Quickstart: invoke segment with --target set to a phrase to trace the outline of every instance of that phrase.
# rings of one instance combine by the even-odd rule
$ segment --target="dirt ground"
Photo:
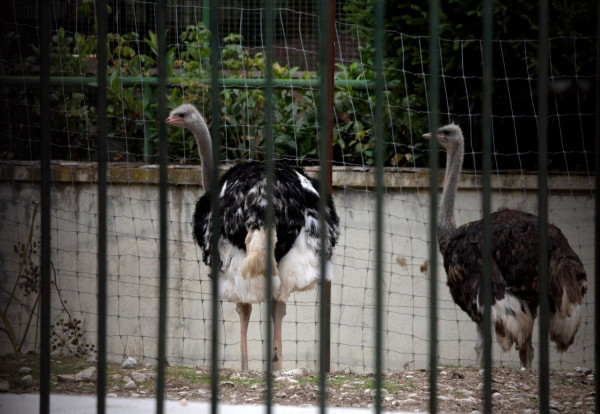
[[[443,412],[470,412],[482,410],[482,378],[479,367],[439,367],[438,372],[438,411]],[[519,369],[498,367],[493,370],[493,399],[494,412],[519,413],[536,412],[538,408],[538,382],[537,371],[524,371]],[[593,375],[590,369],[582,367],[572,371],[550,371],[550,412],[569,413],[589,413],[594,411],[594,397]],[[382,392],[382,409],[390,411],[428,411],[429,397],[429,372],[425,370],[414,370],[385,374]],[[319,401],[318,373],[298,369],[274,374],[273,391],[273,403],[277,405],[289,405],[302,406],[317,405]],[[155,398],[156,368],[141,365],[128,369],[122,368],[120,364],[110,363],[107,368],[107,397]],[[328,375],[328,405],[339,407],[372,407],[374,399],[373,376],[343,372],[335,372]],[[33,393],[39,391],[39,355],[9,355],[0,357],[0,391],[19,393]],[[264,403],[265,386],[264,373],[221,370],[220,375],[220,402],[251,405]],[[210,400],[210,371],[200,368],[169,366],[166,372],[166,398],[176,400]],[[96,365],[80,358],[59,355],[51,360],[52,392],[66,394],[95,394],[95,383],[93,379],[74,379],[73,375]]]

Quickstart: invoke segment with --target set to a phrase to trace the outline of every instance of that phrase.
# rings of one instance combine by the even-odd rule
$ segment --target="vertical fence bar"
[[[539,118],[538,155],[538,197],[539,261],[539,324],[539,412],[548,412],[549,406],[549,305],[548,291],[549,287],[548,272],[548,186],[547,182],[548,174],[548,149],[547,142],[548,120],[548,65],[549,61],[548,28],[548,0],[539,0],[539,38],[538,61],[538,114]]]
[[[330,58],[332,42],[328,28],[331,20],[329,3],[334,0],[320,2],[319,13],[319,29],[320,35],[319,48],[320,52],[319,67],[320,80],[319,93],[320,98],[318,115],[320,167],[319,171],[320,217],[320,240],[321,246],[325,246],[328,235],[325,221],[327,205],[328,183],[327,163],[330,162],[329,155],[329,146],[328,131],[332,126],[332,84],[329,79],[333,70],[333,62]],[[327,397],[326,383],[328,367],[326,358],[329,347],[327,340],[329,333],[329,329],[326,298],[328,285],[326,278],[326,249],[322,248],[320,258],[320,272],[321,278],[320,282],[319,343],[319,378],[320,412],[325,414]]]
[[[267,204],[265,216],[265,222],[267,230],[267,252],[273,252],[273,234],[272,230],[274,225],[273,190],[274,164],[273,127],[273,30],[274,23],[273,16],[274,0],[267,0],[265,12],[265,44],[266,48],[265,55],[266,63],[265,72],[265,127],[266,149],[266,190]],[[266,300],[267,304],[266,343],[266,383],[267,387],[266,394],[266,413],[270,414],[272,410],[272,396],[273,378],[271,373],[273,366],[273,333],[271,320],[274,310],[274,303],[272,297],[272,277],[274,264],[272,258],[273,254],[267,254],[266,271],[267,285]]]
[[[595,116],[596,120],[595,139],[595,235],[594,262],[595,266],[594,291],[594,307],[595,311],[594,316],[594,345],[595,349],[594,368],[595,404],[595,412],[600,414],[600,358],[598,357],[600,354],[600,197],[598,197],[598,190],[600,187],[600,0],[597,0],[597,29],[596,52],[596,85]]]
[[[105,399],[106,395],[106,307],[107,281],[107,264],[106,260],[107,246],[107,124],[106,114],[107,96],[106,64],[107,60],[107,28],[107,19],[106,0],[97,0],[96,5],[97,20],[98,64],[97,78],[98,86],[98,106],[97,110],[98,120],[98,236],[97,240],[98,246],[97,264],[98,268],[97,291],[98,320],[97,359],[98,372],[97,383],[97,414],[104,414],[106,409]]]
[[[430,339],[429,360],[429,367],[430,371],[429,384],[430,391],[429,408],[432,414],[437,414],[437,250],[437,217],[438,195],[438,173],[439,159],[437,139],[430,139],[430,158],[429,162],[430,170],[429,179],[430,187],[429,191],[430,199],[430,233],[429,242],[430,274],[429,335]],[[429,55],[429,67],[430,77],[428,99],[430,107],[430,131],[435,135],[439,124],[439,63],[439,18],[440,0],[429,0],[429,30],[430,34]]]
[[[218,402],[218,383],[219,377],[218,362],[219,358],[218,351],[219,333],[217,324],[219,309],[219,300],[218,291],[220,258],[218,248],[218,243],[221,225],[219,199],[219,170],[220,148],[221,144],[220,127],[219,78],[219,33],[218,20],[219,16],[218,7],[220,2],[216,0],[210,0],[210,27],[211,37],[210,41],[211,105],[211,113],[212,117],[210,130],[212,142],[212,156],[213,160],[212,171],[212,188],[204,191],[211,191],[212,233],[210,251],[211,249],[212,303],[211,317],[212,321],[211,378],[211,414],[217,414]]]
[[[375,69],[376,73],[375,78],[375,136],[376,140],[375,151],[376,208],[375,213],[375,285],[375,374],[375,413],[381,413],[382,363],[382,344],[383,318],[382,314],[383,264],[383,181],[383,159],[384,145],[383,112],[383,83],[384,79],[383,64],[383,24],[384,14],[383,10],[384,0],[377,0],[375,4]]]
[[[328,16],[328,41],[330,45],[327,58],[331,69],[327,74],[328,90],[329,96],[328,98],[331,103],[329,106],[329,123],[326,127],[326,132],[328,142],[326,162],[321,162],[321,168],[326,168],[327,186],[328,194],[333,194],[332,176],[333,158],[333,120],[334,84],[334,69],[336,29],[336,0],[328,0],[329,13]],[[325,285],[322,297],[324,299],[326,308],[323,322],[327,327],[331,327],[331,281],[327,281]],[[330,372],[331,368],[330,356],[331,354],[331,329],[327,329],[323,339],[327,344],[325,352],[322,356],[327,372]]]
[[[40,47],[41,119],[40,131],[41,147],[41,190],[40,194],[41,204],[41,269],[40,294],[41,298],[40,367],[40,413],[44,414],[49,413],[50,407],[50,342],[51,298],[50,294],[51,280],[50,268],[51,246],[51,217],[50,213],[51,205],[51,133],[50,110],[50,47],[51,35],[50,31],[51,7],[51,2],[46,1],[39,4],[40,38]]]
[[[167,115],[166,110],[166,49],[165,0],[158,0],[156,11],[156,25],[158,45],[158,108],[157,112],[159,133],[159,199],[160,207],[159,211],[160,259],[159,270],[160,274],[159,291],[159,325],[157,381],[157,400],[156,413],[160,414],[164,413],[164,394],[166,359],[166,338],[168,305],[167,300],[168,274],[168,235],[167,231],[168,207],[168,148],[165,119]]]
[[[483,107],[482,129],[483,149],[482,159],[483,181],[483,198],[482,202],[483,214],[483,241],[482,264],[484,309],[483,328],[483,350],[484,372],[483,413],[491,413],[492,409],[491,395],[492,369],[491,303],[492,299],[492,247],[493,249],[491,214],[491,142],[492,120],[492,85],[493,39],[492,35],[493,17],[493,0],[485,0],[483,4]]]

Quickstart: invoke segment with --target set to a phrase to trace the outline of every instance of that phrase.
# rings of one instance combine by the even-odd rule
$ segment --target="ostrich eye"
[[[183,113],[179,113],[181,114],[177,114],[182,118],[185,118],[185,115],[187,114]]]

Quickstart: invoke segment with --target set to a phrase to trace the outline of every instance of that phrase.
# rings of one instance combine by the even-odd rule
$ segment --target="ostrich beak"
[[[174,118],[170,116],[164,121],[168,124],[173,125],[179,124],[178,123],[178,119]]]

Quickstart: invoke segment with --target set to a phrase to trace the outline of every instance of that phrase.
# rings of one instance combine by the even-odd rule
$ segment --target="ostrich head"
[[[449,152],[454,149],[457,149],[464,145],[464,140],[462,132],[459,126],[453,123],[447,125],[439,127],[435,136],[442,148]],[[422,136],[426,139],[431,139],[432,135],[431,133],[427,133]]]
[[[212,167],[213,163],[212,156],[212,143],[210,133],[204,119],[198,110],[192,104],[183,104],[172,110],[165,122],[170,125],[190,130],[194,135],[197,145],[202,166],[202,174],[203,186],[206,192],[210,188],[212,177]]]
[[[204,120],[202,116],[194,106],[190,104],[183,104],[178,107],[174,109],[170,112],[169,116],[166,120],[167,124],[193,130],[197,125],[204,123]]]

